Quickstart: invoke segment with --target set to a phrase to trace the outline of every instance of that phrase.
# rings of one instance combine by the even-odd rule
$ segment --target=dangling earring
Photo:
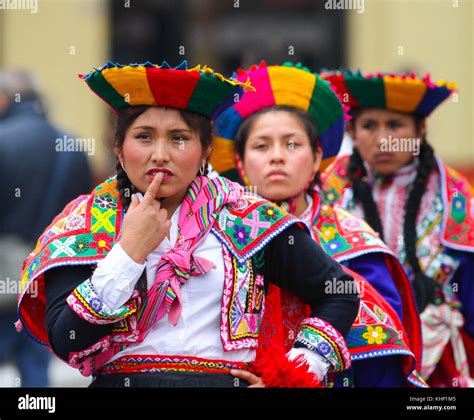
[[[122,161],[123,160],[119,160],[119,161],[124,172],[126,172],[125,167]]]
[[[199,174],[200,176],[204,176],[206,172],[207,162],[204,162],[201,166],[199,170]]]

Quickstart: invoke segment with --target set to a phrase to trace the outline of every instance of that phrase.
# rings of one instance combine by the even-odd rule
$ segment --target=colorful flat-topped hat
[[[79,75],[97,95],[107,103],[116,113],[125,107],[142,105],[168,107],[194,112],[211,118],[215,118],[242,95],[244,90],[252,89],[249,82],[225,78],[208,67],[199,65],[188,70],[187,61],[183,62],[175,68],[170,67],[168,63],[164,62],[160,65],[150,63],[125,65],[109,62],[87,74]]]
[[[314,119],[317,125],[323,154],[322,170],[332,162],[340,149],[344,133],[345,110],[330,83],[300,64],[285,63],[280,66],[267,66],[263,60],[259,66],[254,65],[247,71],[239,69],[234,77],[240,81],[249,81],[256,91],[247,91],[240,100],[223,112],[215,122],[216,136],[214,140],[214,147],[210,162],[214,169],[222,175],[234,180],[241,180],[239,167],[241,163],[236,155],[234,140],[240,126],[248,117],[261,110],[280,105],[288,106],[307,111]]]
[[[347,71],[331,71],[321,73],[321,77],[335,85],[345,104],[352,109],[363,108],[376,108],[399,112],[411,113],[426,117],[452,93],[457,90],[456,84],[443,81],[433,82],[428,74],[422,78],[418,78],[413,73],[409,75],[403,74],[363,74],[359,71],[355,72]]]

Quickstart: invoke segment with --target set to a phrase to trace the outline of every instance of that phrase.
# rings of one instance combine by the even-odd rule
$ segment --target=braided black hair
[[[245,147],[251,129],[256,119],[263,114],[274,111],[285,111],[295,116],[303,125],[307,135],[310,140],[310,144],[313,154],[316,153],[318,147],[321,147],[318,128],[314,119],[308,112],[290,106],[280,105],[270,107],[260,110],[253,114],[244,121],[239,128],[235,136],[236,150],[242,160],[244,159]],[[310,193],[314,190],[317,185],[322,192],[322,185],[319,170],[315,175],[310,185],[306,191]]]
[[[420,314],[428,304],[434,302],[436,293],[436,284],[433,279],[425,275],[420,266],[416,253],[416,243],[417,239],[416,230],[416,221],[422,198],[427,185],[428,179],[436,164],[433,149],[425,140],[420,149],[420,162],[415,180],[405,205],[405,216],[403,230],[406,258],[412,269],[414,275],[413,284]]]
[[[187,126],[198,134],[203,150],[206,150],[212,143],[212,127],[210,119],[204,116],[183,110],[177,110]],[[149,109],[151,106],[134,106],[125,108],[119,112],[115,122],[114,139],[115,147],[122,148],[125,140],[127,130],[136,118]],[[116,171],[117,186],[123,208],[126,213],[130,205],[132,193],[138,192],[131,182],[121,163],[117,158]],[[137,288],[142,302],[145,301],[147,294],[147,283],[146,270],[144,270],[137,282]],[[206,162],[204,174],[205,177],[208,172],[208,166]]]
[[[363,164],[363,160],[358,151],[354,147],[347,169],[348,173],[348,177],[352,184],[354,200],[361,203],[364,213],[364,218],[375,231],[378,232],[383,241],[384,238],[382,223],[374,200],[372,194],[371,188],[366,181],[366,177],[367,173]]]
[[[124,212],[126,212],[130,206],[132,194],[136,191],[129,179],[120,162],[118,161],[116,166],[117,180],[117,186],[119,193],[122,205]],[[147,294],[147,285],[146,270],[144,270],[140,276],[137,282],[137,289],[141,298],[141,301],[144,302]]]
[[[430,175],[436,164],[433,149],[424,137],[420,150],[419,163],[415,180],[405,204],[405,213],[403,229],[403,238],[405,246],[406,258],[413,272],[413,286],[419,313],[423,312],[427,305],[435,301],[437,285],[434,280],[423,273],[416,252],[416,243],[417,239],[416,226],[417,217],[420,207],[422,198]],[[366,171],[360,154],[354,147],[348,166],[348,177],[352,184],[354,201],[359,202],[363,208],[365,219],[371,226],[384,239],[382,222],[372,195],[372,191],[366,180]],[[418,130],[423,118],[414,115],[415,124]],[[353,124],[356,117],[354,116]]]

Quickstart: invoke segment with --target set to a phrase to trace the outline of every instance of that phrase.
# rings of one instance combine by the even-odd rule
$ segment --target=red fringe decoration
[[[250,366],[249,370],[262,379],[266,387],[322,387],[322,386],[316,375],[310,372],[308,364],[304,360],[303,354],[291,361],[287,357],[287,349],[285,345],[285,339],[288,335],[288,331],[285,330],[283,319],[287,319],[282,308],[282,300],[284,299],[279,288],[272,284],[266,297],[265,304],[265,310],[260,329],[259,342],[255,362]]]
[[[308,365],[304,360],[302,354],[292,361],[288,360],[286,353],[265,351],[261,353],[257,360],[252,365],[252,369],[256,375],[263,379],[265,387],[286,388],[292,387],[301,388],[307,388],[322,387],[316,375],[308,371]]]

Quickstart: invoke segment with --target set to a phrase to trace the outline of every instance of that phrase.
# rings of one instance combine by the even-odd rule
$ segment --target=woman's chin
[[[383,176],[387,176],[392,174],[402,167],[404,165],[399,165],[395,162],[377,162],[370,166],[374,172]]]
[[[283,189],[271,189],[264,191],[259,191],[257,188],[257,193],[259,194],[266,199],[273,202],[279,202],[284,201],[298,194],[296,193],[298,192],[294,192]]]

